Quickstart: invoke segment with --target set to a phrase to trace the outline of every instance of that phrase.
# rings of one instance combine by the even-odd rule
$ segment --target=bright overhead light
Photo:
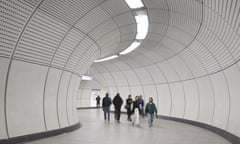
[[[135,9],[144,7],[144,4],[143,6],[142,0],[125,0],[125,1],[131,9]]]
[[[149,24],[148,20],[148,16],[145,14],[141,14],[136,16],[135,17],[137,24],[137,32],[136,39],[143,39],[147,36]]]
[[[98,63],[96,62],[101,62],[113,59],[118,57],[118,55],[112,55],[114,56],[105,57],[107,58],[99,59],[94,61],[94,62]]]
[[[121,52],[119,53],[122,55],[126,54],[136,49],[141,43],[137,41],[134,41],[128,48]]]
[[[81,75],[81,80],[92,80],[94,78],[92,76],[84,75],[82,77]]]

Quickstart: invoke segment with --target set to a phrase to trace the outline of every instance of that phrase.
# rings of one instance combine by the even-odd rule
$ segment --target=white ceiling
[[[110,61],[93,64],[93,60],[116,54],[128,47],[134,40],[136,33],[136,23],[132,12],[128,7],[124,0],[93,0],[89,1],[81,0],[58,1],[46,0],[22,1],[0,1],[3,8],[1,13],[0,32],[1,42],[0,53],[0,57],[3,57],[56,68],[65,70],[82,75],[87,70],[94,75],[109,74],[116,72],[137,71],[154,73],[152,69],[159,71],[165,71],[165,75],[174,81],[193,78],[218,72],[230,66],[238,61],[240,56],[239,49],[239,25],[240,21],[239,16],[239,12],[240,6],[239,1],[229,0],[157,0],[143,0],[146,7],[149,18],[149,33],[138,49],[129,54]],[[171,77],[171,72],[178,72],[178,78]]]

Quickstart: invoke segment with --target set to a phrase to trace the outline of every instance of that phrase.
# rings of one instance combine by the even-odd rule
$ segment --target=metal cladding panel
[[[102,4],[102,6],[107,12],[111,14],[111,16],[115,16],[125,12],[129,11],[129,9],[127,5],[124,1],[120,0],[109,0],[111,1],[106,1],[106,2]]]
[[[204,75],[208,74],[207,73],[207,71],[205,67],[202,63],[199,58],[195,56],[194,52],[190,49],[188,50],[186,50],[180,53],[179,56],[180,57],[181,57],[186,64],[187,66],[190,70],[194,77],[198,77]],[[194,47],[194,45],[190,46],[193,47]]]
[[[5,139],[7,138],[6,123],[5,119],[4,102],[5,82],[6,81],[4,81],[7,74],[7,69],[8,63],[9,65],[8,59],[2,58],[0,58],[0,66],[1,64],[0,73],[0,139]]]
[[[160,69],[161,69],[164,74],[165,76],[166,74],[167,81],[170,82],[179,81],[179,78],[175,69],[173,69],[173,68],[170,64],[169,62],[164,62],[166,61],[163,62],[159,64],[158,65]]]
[[[77,46],[82,40],[84,36],[84,34],[77,29],[76,28],[72,28],[65,36],[64,38],[57,49],[55,54],[53,58],[52,65],[54,66],[63,68],[70,57],[71,57],[72,53]]]
[[[123,72],[113,72],[112,75],[116,81],[117,86],[128,86],[128,79],[127,81],[126,77]]]
[[[96,7],[90,11],[75,24],[75,26],[84,32],[87,33],[91,32],[96,27],[100,24],[110,19],[112,17],[100,6],[98,6]]]
[[[125,26],[126,25],[135,24],[136,23],[134,18],[132,14],[132,12],[128,12],[124,13],[120,15],[114,17],[114,19],[117,23],[119,27]]]
[[[45,64],[46,65],[50,63],[53,55],[58,45],[61,41],[69,27],[70,26],[66,25],[60,21],[53,17],[48,15],[48,14],[41,11],[37,11],[29,23],[22,36],[15,53],[14,58],[20,60],[27,61],[35,63]]]
[[[126,77],[128,81],[130,86],[142,85],[141,84],[141,83],[139,79],[139,77],[137,77],[136,73],[133,71],[125,71],[123,72]]]
[[[143,85],[150,85],[154,83],[153,79],[154,79],[149,73],[146,69],[142,68],[137,68],[139,69],[135,69],[135,71],[138,76],[140,80]]]
[[[179,57],[174,57],[168,60],[169,62],[176,71],[176,72],[180,78],[181,79],[185,79],[183,80],[187,79],[191,79],[193,76],[188,66],[188,64],[187,66],[184,60]]]
[[[146,68],[146,69],[153,79],[153,80],[155,84],[166,83],[167,81],[166,77],[161,70],[157,65],[153,65]]]
[[[72,25],[76,23],[77,21],[83,17],[90,11],[95,7],[102,3],[105,0],[95,0],[87,1],[83,0],[77,1],[72,0],[64,1],[59,1],[45,0],[41,6],[40,5],[40,9],[41,9],[52,15],[53,15],[59,19],[68,23]]]
[[[93,39],[97,40],[101,38],[103,36],[108,35],[108,33],[110,33],[116,29],[118,29],[116,24],[113,19],[111,19],[105,22],[100,25],[99,25],[93,30],[89,33],[89,37],[90,35]]]
[[[111,87],[116,87],[116,80],[114,78],[111,73],[103,73],[102,75],[106,81],[107,85]]]
[[[34,9],[34,7],[23,1],[2,1],[0,2],[1,8],[1,12],[0,31],[0,57],[5,57],[9,58],[11,56],[12,52],[16,45],[17,40],[21,33],[24,26],[31,14]]]
[[[228,85],[226,84],[228,84],[224,76],[224,74],[225,73],[221,72],[210,76],[211,79],[213,84],[213,88],[215,96],[215,110],[213,120],[213,125],[214,125],[223,129],[225,129],[227,125],[228,118],[229,112],[229,103],[230,99]]]

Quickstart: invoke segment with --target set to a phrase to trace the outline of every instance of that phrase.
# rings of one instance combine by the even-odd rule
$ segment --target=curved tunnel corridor
[[[214,127],[227,133],[234,137],[233,143],[240,143],[240,117],[239,113],[240,95],[240,37],[240,1],[236,0],[142,0],[144,7],[136,9],[131,9],[124,0],[73,0],[65,1],[43,0],[0,0],[0,7],[1,16],[0,21],[0,133],[0,140],[5,142],[13,138],[67,128],[79,124],[79,119],[76,107],[90,107],[91,101],[90,97],[92,89],[99,89],[103,97],[107,91],[112,98],[118,91],[125,100],[129,94],[136,95],[143,95],[146,102],[152,96],[158,108],[158,114],[165,117],[192,121]],[[141,11],[148,16],[148,31],[147,36],[141,39],[137,38],[139,27],[136,16]],[[121,52],[135,42],[139,42],[139,47],[130,53],[122,55]],[[95,62],[97,60],[117,54],[118,58],[102,62]],[[80,80],[85,75],[91,75],[94,79],[90,81]]]

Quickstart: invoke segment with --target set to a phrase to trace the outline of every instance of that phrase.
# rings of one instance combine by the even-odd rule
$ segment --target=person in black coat
[[[110,107],[112,103],[111,98],[110,98],[108,93],[105,94],[107,95],[103,98],[102,103],[102,108],[104,112],[104,119],[106,123],[106,121],[107,119],[109,124],[110,120]]]
[[[133,125],[135,124],[139,126],[140,122],[139,116],[140,112],[140,105],[138,99],[140,98],[137,96],[135,96],[135,100],[133,102],[133,107],[132,111],[133,115],[132,125]]]
[[[127,120],[131,122],[132,121],[131,117],[132,111],[132,105],[133,101],[131,97],[131,96],[130,94],[126,100],[126,104],[125,107],[127,111],[127,117],[128,115]]]
[[[100,106],[100,101],[101,99],[99,95],[96,97],[96,103],[97,101],[96,106],[98,109]]]
[[[116,93],[118,94],[114,97],[113,102],[115,110],[115,120],[117,120],[117,122],[121,122],[120,121],[121,107],[123,103],[123,102],[122,98],[121,98],[119,93]]]

